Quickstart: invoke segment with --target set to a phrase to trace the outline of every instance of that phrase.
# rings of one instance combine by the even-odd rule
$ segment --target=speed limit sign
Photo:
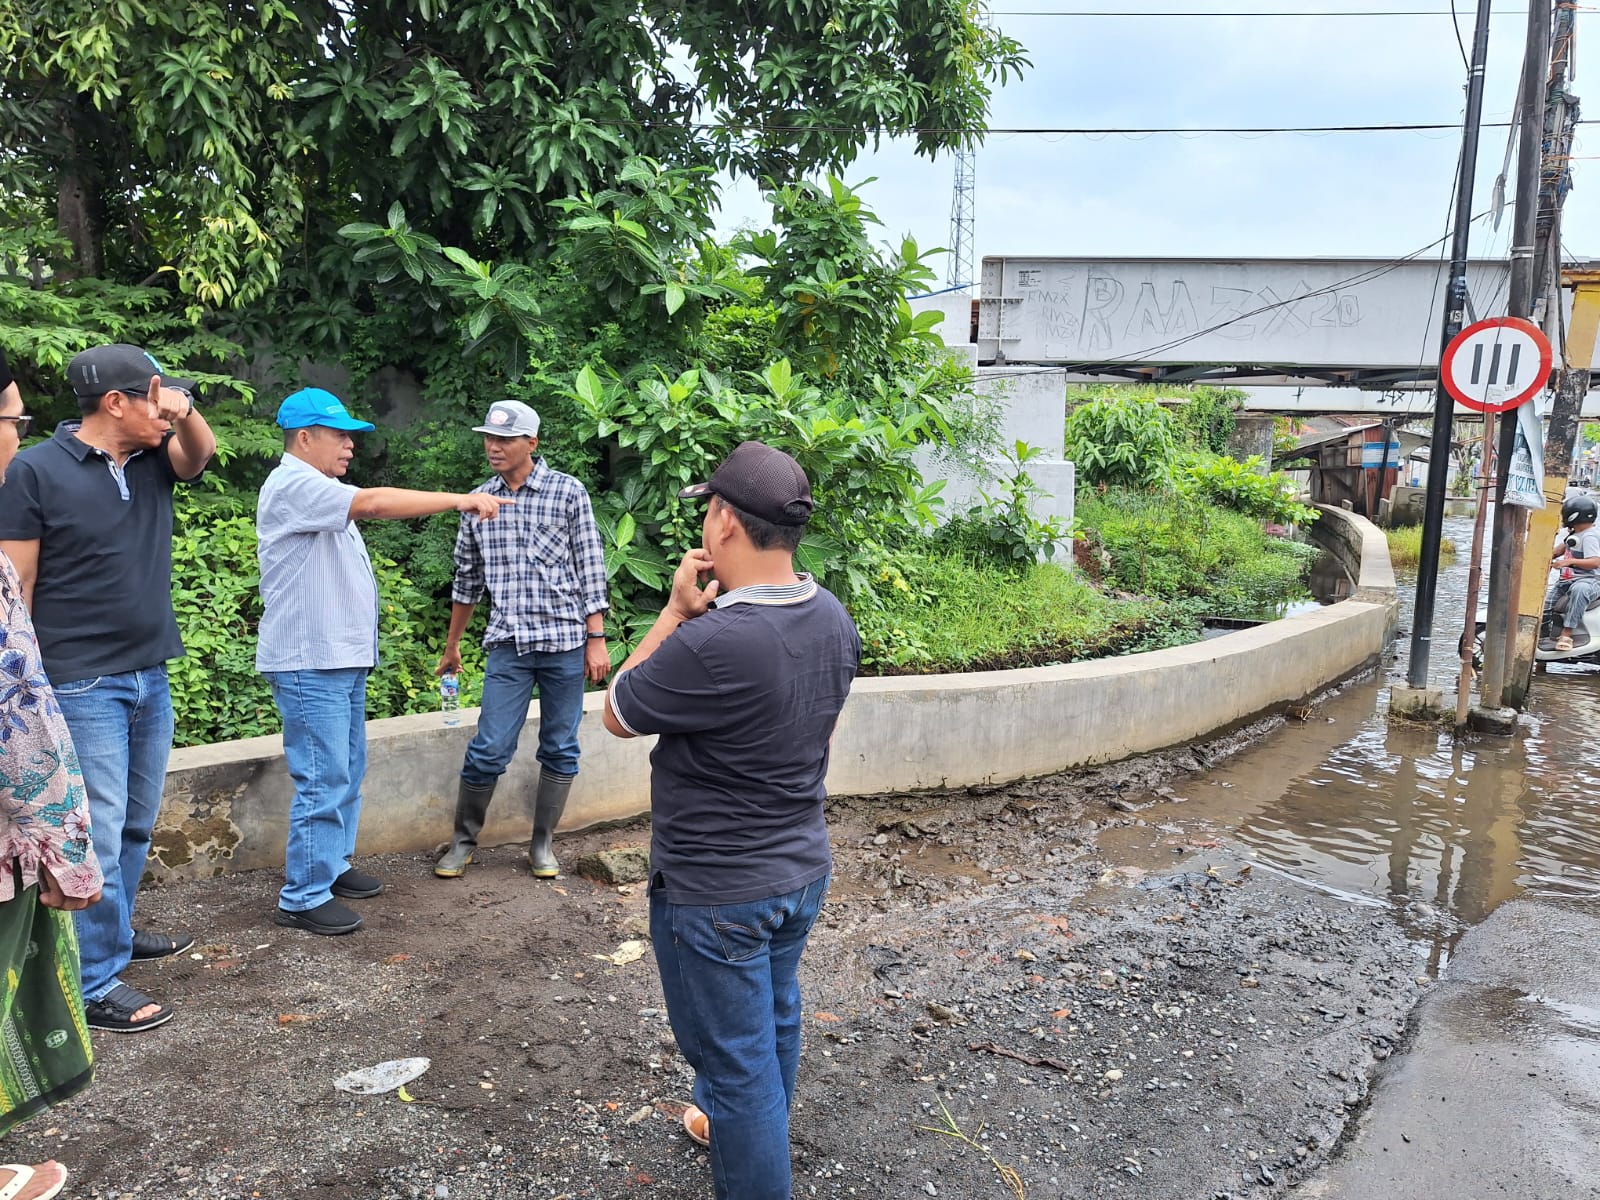
[[[1462,330],[1447,346],[1440,365],[1441,380],[1448,393],[1464,406],[1480,412],[1503,412],[1525,403],[1546,386],[1552,370],[1552,350],[1549,340],[1539,328],[1523,318],[1502,317],[1482,320]]]

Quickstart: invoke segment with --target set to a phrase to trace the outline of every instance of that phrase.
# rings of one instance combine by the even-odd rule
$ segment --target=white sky
[[[977,155],[976,266],[985,255],[1400,256],[1444,235],[1460,139],[1459,129],[1429,133],[1375,133],[1114,137],[991,135]],[[1172,18],[995,16],[995,23],[1026,46],[1034,67],[993,97],[989,127],[1277,126],[1460,122],[1465,71],[1449,16],[1338,18],[1194,17]],[[948,245],[953,157],[929,163],[898,142],[864,155],[841,174],[849,184],[876,175],[862,196],[883,222],[884,238],[911,233],[923,247]],[[1489,50],[1485,122],[1511,119],[1527,18],[1516,0],[1497,0]],[[1448,9],[1448,0],[1155,0],[1146,7],[1166,11]],[[1566,203],[1563,236],[1569,254],[1600,258],[1600,162],[1575,161],[1575,186]],[[721,232],[769,219],[756,188],[742,184],[724,189]],[[1473,208],[1487,210],[1510,130],[1485,129]],[[994,10],[1127,10],[1130,0],[994,0]],[[1579,12],[1576,94],[1583,96],[1588,51],[1600,53],[1600,19]],[[1513,182],[1498,233],[1479,223],[1473,254],[1505,256]],[[1581,127],[1573,155],[1600,155],[1600,126]],[[1471,48],[1473,0],[1457,0],[1465,43]]]

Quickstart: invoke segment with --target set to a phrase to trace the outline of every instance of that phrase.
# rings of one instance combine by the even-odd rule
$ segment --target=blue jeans
[[[1563,628],[1575,630],[1581,628],[1588,607],[1600,593],[1600,576],[1576,576],[1572,579],[1559,581],[1555,588],[1550,606],[1563,612]]]
[[[826,876],[797,891],[752,902],[720,906],[671,904],[658,887],[650,892],[650,930],[671,1026],[681,1052],[695,1071],[694,1101],[711,1119],[710,1157],[717,1200],[791,1200],[789,1121],[801,1045],[801,1002],[797,966],[829,884]]]
[[[332,899],[331,885],[349,866],[355,847],[366,763],[366,668],[265,672],[282,719],[285,760],[295,787],[288,828],[284,888],[280,891],[279,907],[292,912],[305,912]]]
[[[506,771],[516,751],[536,685],[539,693],[540,718],[537,760],[550,774],[568,777],[577,775],[579,758],[578,729],[582,714],[585,676],[583,646],[570,651],[517,653],[514,646],[495,646],[488,651],[478,728],[466,752],[460,777],[470,786],[490,786]]]
[[[161,800],[175,723],[165,664],[136,671],[68,682],[53,686],[79,757],[89,803],[93,846],[105,879],[100,902],[74,914],[80,949],[82,990],[85,1000],[100,1000],[121,982],[120,973],[131,960],[133,906],[150,848],[152,831]]]

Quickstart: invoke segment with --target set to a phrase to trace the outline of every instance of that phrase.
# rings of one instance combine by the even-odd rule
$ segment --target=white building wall
[[[951,351],[974,369],[974,399],[998,403],[1000,411],[1000,444],[1009,450],[1019,440],[1043,452],[1024,467],[1041,492],[1034,515],[1039,519],[1059,518],[1066,529],[1072,527],[1075,497],[1075,467],[1064,457],[1065,377],[1058,369],[1031,367],[977,367],[977,347],[969,341],[971,295],[962,290],[910,301],[914,312],[940,310],[946,319],[936,328]],[[956,515],[981,500],[981,490],[993,495],[1010,480],[1011,466],[1005,458],[961,461],[924,451],[917,458],[925,480],[945,479],[945,516]],[[1056,559],[1070,565],[1070,555]]]

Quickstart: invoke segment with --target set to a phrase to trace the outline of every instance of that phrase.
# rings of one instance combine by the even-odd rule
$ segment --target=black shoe
[[[345,898],[363,899],[379,895],[384,889],[384,883],[375,876],[350,868],[337,877],[331,886],[332,895]]]
[[[306,911],[292,912],[279,907],[274,919],[277,925],[297,928],[320,935],[337,936],[352,933],[360,929],[363,924],[362,918],[336,900],[331,899],[321,905]]]
[[[173,956],[190,950],[195,945],[195,939],[191,936],[183,934],[168,936],[147,931],[133,930],[131,959],[135,961],[153,960]]]
[[[125,984],[118,984],[101,1001],[84,1001],[85,1021],[90,1028],[120,1033],[137,1033],[160,1026],[174,1015],[171,1009],[159,1005],[156,1014],[137,1021],[132,1018],[141,1009],[157,1004],[151,997]]]

